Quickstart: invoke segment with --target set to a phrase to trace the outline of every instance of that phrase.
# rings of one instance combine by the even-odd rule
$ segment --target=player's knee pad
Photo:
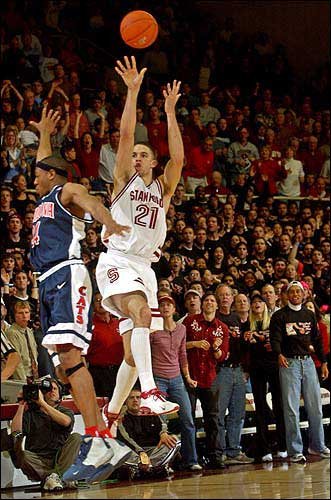
[[[79,363],[73,367],[66,369],[65,372],[66,376],[69,377],[72,375],[77,371],[84,367],[86,367],[85,366],[84,362],[81,362]]]

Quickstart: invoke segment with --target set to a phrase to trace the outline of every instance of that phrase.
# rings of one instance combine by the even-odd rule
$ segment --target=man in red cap
[[[198,383],[190,377],[188,365],[186,349],[186,327],[182,324],[177,324],[174,320],[174,315],[176,311],[176,305],[174,300],[171,295],[163,294],[158,297],[159,309],[164,322],[164,329],[156,331],[151,335],[151,343],[152,363],[154,378],[159,390],[166,392],[169,398],[180,406],[179,414],[181,434],[181,453],[183,460],[183,468],[193,471],[203,470],[201,466],[198,462],[195,439],[195,434],[196,430],[192,415],[192,410],[189,397],[183,379],[184,377],[188,386],[194,388]]]

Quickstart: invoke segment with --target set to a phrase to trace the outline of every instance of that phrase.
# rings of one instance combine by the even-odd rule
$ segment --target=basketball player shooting
[[[102,302],[105,309],[120,318],[120,332],[123,336],[124,352],[124,359],[119,369],[115,388],[111,401],[103,408],[103,417],[110,427],[117,418],[122,406],[138,377],[141,385],[141,412],[147,414],[164,414],[178,411],[178,405],[166,400],[157,388],[153,376],[149,332],[163,328],[162,319],[158,310],[156,277],[150,263],[159,260],[166,235],[166,215],[171,198],[180,179],[184,155],[182,139],[176,119],[175,106],[180,96],[179,91],[180,83],[175,80],[163,91],[167,120],[170,157],[162,175],[154,179],[153,172],[157,164],[155,153],[149,145],[141,143],[134,144],[134,134],[136,118],[137,97],[147,68],[137,71],[135,57],[124,57],[124,62],[118,61],[115,69],[128,88],[125,106],[121,120],[119,144],[114,171],[114,189],[112,196],[111,213],[116,220],[132,228],[130,234],[112,235],[107,238],[102,234],[104,243],[107,247],[107,252],[100,255],[96,270],[97,283],[103,298]]]

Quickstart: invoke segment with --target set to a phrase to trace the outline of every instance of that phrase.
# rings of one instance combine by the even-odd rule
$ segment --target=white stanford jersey
[[[131,231],[122,235],[111,235],[104,243],[109,250],[120,251],[124,253],[141,257],[149,260],[152,262],[158,261],[161,255],[161,248],[164,243],[166,235],[166,215],[164,210],[162,188],[160,181],[156,179],[147,187],[142,179],[136,172],[121,191],[113,200],[111,206],[111,215],[118,224],[130,226]],[[105,230],[103,226],[102,237]]]

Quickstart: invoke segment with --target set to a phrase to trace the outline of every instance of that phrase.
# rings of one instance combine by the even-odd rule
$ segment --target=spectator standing
[[[13,379],[20,380],[26,383],[28,378],[33,380],[39,378],[37,361],[38,357],[37,344],[35,340],[33,330],[28,327],[31,317],[29,303],[18,301],[14,306],[14,322],[11,327],[7,330],[7,338],[16,350],[21,355],[21,362],[18,366],[13,375]]]
[[[13,198],[12,191],[11,187],[7,186],[2,186],[0,192],[0,226],[1,234],[4,234],[6,232],[8,219],[11,214],[16,211],[12,207],[12,202]]]
[[[232,289],[226,285],[220,284],[215,291],[219,310],[217,315],[220,320],[227,325],[229,332],[229,353],[227,357],[219,362],[219,369],[216,382],[219,394],[219,417],[221,448],[224,455],[224,463],[228,465],[237,464],[247,464],[251,463],[255,460],[248,457],[241,451],[240,440],[245,417],[246,389],[246,384],[248,377],[247,367],[243,365],[244,354],[247,350],[241,330],[241,326],[239,318],[237,314],[230,312],[234,298]],[[227,418],[225,421],[226,410],[228,410]]]
[[[272,159],[270,153],[270,149],[266,146],[262,146],[260,153],[260,159],[254,160],[251,165],[249,173],[251,177],[254,177],[254,186],[257,195],[265,197],[269,196],[273,196],[278,193],[277,182],[280,181],[286,174],[284,168],[279,161]]]
[[[301,185],[304,181],[305,174],[303,168],[301,161],[294,159],[294,149],[291,147],[287,147],[285,150],[285,156],[282,162],[284,168],[287,175],[279,181],[278,186],[278,191],[280,195],[285,196],[289,198],[296,197],[301,195]]]
[[[116,129],[114,129],[109,132],[109,143],[103,144],[100,151],[99,166],[99,177],[105,182],[109,189],[109,191],[112,191],[114,181],[113,174],[120,137],[120,132]]]
[[[207,187],[213,169],[215,158],[215,154],[213,150],[213,143],[212,138],[206,137],[200,146],[192,148],[189,164],[183,173],[184,178],[186,181],[186,191],[192,194],[198,186]]]
[[[220,117],[220,113],[218,109],[214,107],[209,104],[211,99],[209,93],[207,92],[202,92],[200,97],[201,105],[199,106],[200,114],[200,119],[203,126],[207,126],[208,122],[217,122],[217,121]]]
[[[299,410],[301,393],[303,394],[304,404],[308,415],[309,427],[309,441],[308,454],[316,455],[322,458],[330,458],[330,450],[325,446],[322,416],[322,408],[319,383],[315,366],[311,356],[310,346],[313,345],[316,354],[321,362],[321,376],[324,381],[328,376],[328,370],[325,356],[323,350],[315,316],[311,311],[302,306],[304,294],[304,289],[301,283],[293,280],[287,287],[288,305],[273,314],[270,324],[270,339],[273,352],[278,356],[278,362],[280,369],[280,380],[283,402],[287,449],[291,462],[299,462],[306,461],[303,451],[303,445],[300,427],[300,417]]]
[[[14,319],[14,313],[13,309],[17,301],[20,301],[29,304],[32,315],[32,320],[34,320],[38,307],[38,290],[36,278],[36,275],[32,275],[31,271],[29,276],[27,272],[23,269],[17,271],[13,279],[13,283],[15,288],[15,293],[13,294],[6,293],[4,290],[3,296],[3,300],[5,301],[8,312],[8,319],[11,324]],[[28,292],[28,288],[32,283],[31,295]],[[30,278],[31,277],[33,281],[31,284]]]
[[[277,305],[277,296],[275,292],[275,290],[272,284],[267,284],[262,287],[261,294],[263,298],[266,303],[270,317],[271,317],[273,313],[280,309]]]
[[[91,132],[85,132],[79,139],[79,125],[83,112],[77,112],[74,133],[74,142],[77,155],[77,160],[82,176],[87,177],[92,177],[92,180],[97,179],[98,175],[98,169],[100,152],[102,145],[104,134],[105,117],[100,113],[101,123],[100,137],[93,139]]]
[[[85,132],[90,132],[90,127],[88,119],[86,115],[81,108],[81,97],[79,93],[75,93],[70,96],[70,100],[69,117],[70,120],[68,132],[68,137],[74,138],[75,126],[77,117],[77,113],[82,112],[82,115],[80,116],[78,130],[78,136],[80,139]]]
[[[165,157],[169,156],[167,125],[165,121],[160,121],[160,110],[156,105],[152,105],[149,110],[149,120],[145,123],[148,133],[148,137],[150,145],[154,148],[157,154],[158,161],[162,161]]]
[[[90,129],[93,132],[95,132],[94,127],[95,120],[100,117],[101,119],[101,114],[106,120],[106,116],[102,113],[102,104],[101,99],[97,96],[92,99],[91,105],[90,107],[86,109],[85,114],[88,120]]]
[[[325,159],[322,152],[318,150],[318,141],[317,137],[310,135],[308,139],[308,150],[300,152],[298,159],[302,162],[304,170],[306,175],[310,174],[314,174],[316,176],[320,175],[321,170]]]
[[[318,328],[320,333],[323,350],[324,354],[328,359],[330,356],[330,342],[327,324],[324,320],[321,312],[319,308],[314,299],[309,297],[305,300],[304,305],[306,308],[313,312],[316,317]],[[321,384],[325,384],[327,380],[323,380],[321,374],[321,367],[322,363],[318,358],[316,354],[312,350],[312,358],[316,367],[318,373],[319,379]]]
[[[163,330],[155,331],[151,337],[152,368],[155,380],[159,390],[167,394],[169,398],[180,405],[179,416],[181,440],[181,454],[184,468],[194,471],[202,470],[202,468],[198,463],[198,458],[196,449],[195,436],[196,431],[193,419],[190,401],[187,391],[184,384],[183,376],[187,385],[192,388],[197,387],[197,382],[191,378],[188,365],[186,349],[186,328],[182,323],[177,324],[174,320],[174,315],[176,311],[176,307],[174,299],[169,295],[161,295],[158,299],[160,312],[164,322]]]
[[[28,252],[28,245],[26,240],[23,235],[23,226],[21,216],[14,212],[8,219],[7,224],[7,237],[5,242],[3,246],[3,253],[10,254],[19,251],[24,257],[26,259]]]
[[[11,378],[13,374],[16,370],[21,361],[20,355],[18,353],[8,340],[6,336],[6,332],[10,326],[5,320],[6,315],[7,311],[5,304],[1,297],[1,383]]]
[[[255,159],[259,159],[259,153],[255,145],[248,141],[249,133],[247,128],[244,127],[238,132],[239,138],[237,141],[231,143],[229,147],[227,160],[229,165],[230,173],[230,184],[233,184],[238,173],[248,173],[252,163]]]
[[[8,125],[5,130],[1,151],[1,182],[10,183],[15,175],[22,173],[26,173],[28,169],[28,165],[25,158],[25,150],[20,141],[17,127],[13,125]]]
[[[143,123],[144,113],[143,109],[141,107],[137,107],[136,116],[137,119],[135,128],[134,137],[135,143],[146,142],[144,143],[148,142],[148,130],[145,124]]]
[[[200,145],[204,138],[208,136],[207,128],[202,124],[201,117],[201,112],[199,107],[195,107],[191,109],[187,124],[184,129],[184,134],[190,137],[192,147],[196,147]]]
[[[249,371],[256,412],[256,429],[257,445],[256,456],[264,462],[272,462],[273,459],[271,447],[268,436],[268,425],[269,411],[266,399],[267,389],[271,392],[273,412],[275,416],[278,446],[277,458],[287,458],[284,421],[282,403],[282,399],[279,378],[279,372],[277,356],[271,349],[269,332],[270,316],[267,306],[263,298],[260,294],[255,294],[251,300],[251,308],[249,316],[249,330],[244,332],[244,337],[245,341],[249,342],[250,366]]]
[[[93,299],[94,311],[92,320],[93,328],[93,335],[87,353],[86,358],[88,362],[88,369],[92,376],[97,397],[98,396],[105,396],[111,399],[116,383],[116,376],[124,354],[122,338],[119,333],[119,320],[113,316],[102,307],[102,298],[100,293],[96,292]]]
[[[184,306],[186,311],[187,311],[185,315],[176,322],[181,324],[184,320],[186,318],[190,315],[194,315],[201,314],[201,299],[202,295],[197,290],[190,288],[184,293]]]
[[[25,174],[19,174],[13,177],[12,182],[14,187],[13,194],[13,199],[12,206],[17,212],[21,217],[24,217],[27,206],[31,201],[35,202],[36,200],[35,196],[31,193],[27,193],[27,180]]]
[[[229,334],[227,326],[216,318],[217,304],[215,295],[211,293],[207,293],[202,299],[202,313],[197,315],[190,315],[183,322],[187,330],[187,354],[190,373],[193,379],[197,381],[197,385],[194,389],[189,387],[189,394],[191,402],[193,415],[195,415],[197,398],[199,398],[202,407],[204,422],[204,428],[206,435],[206,452],[209,468],[224,468],[222,457],[222,447],[220,442],[218,418],[218,410],[219,388],[216,384],[216,366],[217,360],[224,361],[228,356],[228,350]]]

